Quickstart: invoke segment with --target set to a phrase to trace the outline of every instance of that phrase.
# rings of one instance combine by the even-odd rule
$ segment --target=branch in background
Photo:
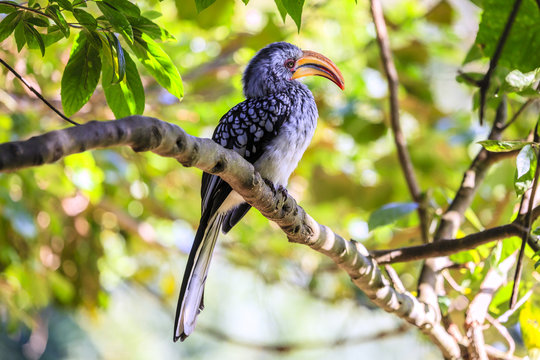
[[[444,240],[421,245],[389,250],[380,250],[370,251],[370,253],[379,264],[384,264],[411,261],[449,255],[475,248],[481,245],[498,240],[502,240],[514,236],[520,236],[524,231],[522,227],[515,223],[505,225],[492,228],[457,239],[441,239]]]
[[[390,108],[390,121],[394,140],[400,164],[406,180],[409,191],[413,199],[418,205],[417,211],[419,216],[422,238],[424,243],[429,242],[428,223],[426,205],[416,178],[413,167],[407,147],[406,140],[400,125],[398,92],[399,84],[397,71],[394,64],[390,47],[386,25],[381,4],[379,0],[371,0],[371,11],[377,35],[377,40],[380,50],[381,59],[388,84]]]
[[[286,191],[277,191],[266,183],[248,162],[235,152],[222,147],[210,139],[203,139],[191,136],[178,126],[152,118],[140,116],[131,116],[119,120],[102,122],[92,121],[80,126],[54,131],[22,141],[0,144],[0,171],[7,171],[54,162],[67,155],[94,149],[116,146],[129,146],[135,151],[151,151],[161,156],[174,158],[185,166],[192,166],[221,177],[251,205],[259,210],[263,216],[279,225],[290,241],[306,245],[332,259],[339,267],[347,272],[356,286],[363,291],[377,306],[400,317],[419,328],[433,339],[446,357],[456,359],[460,357],[460,350],[457,344],[445,330],[440,322],[440,318],[433,308],[421,302],[409,292],[402,293],[395,290],[383,276],[376,262],[370,257],[366,248],[359,243],[345,240],[327,227],[318,223],[304,211]]]
[[[57,109],[51,104],[33,87],[15,70],[8,64],[4,60],[0,58],[0,63],[5,67],[12,73],[33,93],[43,102],[51,109],[63,119],[68,122],[74,125],[81,125],[76,122],[70,119]],[[8,3],[8,5],[13,5],[12,3]]]
[[[251,341],[230,336],[212,327],[199,326],[203,332],[217,340],[244,347],[263,351],[281,353],[289,353],[297,351],[302,351],[320,349],[333,349],[340,346],[348,346],[377,341],[396,336],[401,335],[411,328],[407,324],[403,323],[402,325],[394,329],[382,331],[373,334],[350,338],[341,338],[331,341],[309,341],[309,340],[297,342],[271,343],[260,343],[255,341]]]
[[[508,344],[508,349],[506,353],[507,355],[512,356],[515,351],[516,346],[514,340],[506,327],[501,324],[498,320],[494,318],[488,313],[486,315],[486,319],[500,334],[505,340]]]
[[[497,320],[500,323],[505,323],[509,320],[510,316],[512,316],[516,310],[520,308],[530,297],[533,293],[533,290],[529,290],[515,305],[514,307],[508,310],[500,316]]]
[[[510,308],[514,307],[516,303],[518,295],[520,282],[523,268],[523,260],[525,249],[530,232],[533,219],[532,213],[533,205],[535,201],[538,184],[539,170],[539,166],[536,166],[531,193],[528,202],[528,209],[525,217],[526,227],[526,231],[522,235],[522,242],[515,271],[514,280],[510,302]],[[534,141],[538,143],[538,121],[534,130]],[[538,160],[539,153],[536,149],[533,149],[534,155]],[[521,206],[525,200],[525,196],[523,196]]]
[[[217,340],[244,347],[263,351],[283,353],[288,353],[296,351],[305,351],[305,350],[333,348],[341,346],[346,346],[372,342],[404,334],[411,328],[406,323],[402,323],[401,325],[393,329],[381,331],[377,333],[355,337],[345,338],[341,338],[331,341],[313,341],[309,340],[297,342],[281,343],[263,343],[237,338],[229,335],[221,331],[214,327],[209,327],[199,323],[198,327],[203,333]],[[168,302],[164,300],[163,296],[143,282],[136,280],[131,280],[131,282],[141,288],[155,299],[168,312],[175,311]]]
[[[450,205],[445,211],[442,216],[437,230],[434,236],[434,243],[444,239],[452,239],[456,237],[457,232],[463,221],[465,212],[470,206],[475,195],[489,168],[494,162],[495,158],[493,154],[482,148],[464,174],[461,184],[456,193]],[[421,301],[429,304],[436,309],[439,309],[438,302],[438,293],[442,291],[444,284],[439,272],[450,261],[445,257],[427,259],[424,264],[419,278],[418,289],[419,298]],[[491,140],[500,140],[503,129],[503,125],[506,121],[507,113],[507,105],[506,98],[503,96],[497,110],[492,129],[488,137]]]
[[[488,356],[485,347],[485,342],[483,334],[483,325],[485,321],[489,306],[497,290],[505,283],[508,273],[516,260],[516,252],[494,267],[490,269],[483,280],[478,293],[471,302],[467,310],[465,322],[466,335],[469,340],[468,348],[472,358],[480,360],[488,360]]]
[[[485,111],[485,106],[487,94],[490,85],[492,73],[495,71],[503,49],[507,39],[520,7],[522,0],[515,0],[512,10],[508,18],[500,38],[499,39],[494,53],[490,60],[489,69],[479,83],[480,87],[480,93],[479,116],[480,124],[484,123],[483,122]]]
[[[534,103],[537,99],[538,98],[529,98],[526,102],[522,104],[520,108],[518,110],[507,123],[503,126],[502,130],[504,130],[514,123],[516,120],[528,106]]]
[[[502,351],[492,346],[488,345],[485,346],[486,353],[487,353],[490,360],[529,360],[528,356],[524,358],[517,357],[513,355],[509,355]]]

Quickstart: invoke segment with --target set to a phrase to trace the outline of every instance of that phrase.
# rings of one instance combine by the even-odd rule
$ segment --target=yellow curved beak
[[[321,76],[326,78],[335,83],[339,87],[344,91],[344,79],[340,71],[332,61],[326,57],[314,51],[304,50],[301,58],[296,61],[296,69],[293,74],[292,79],[295,79],[307,76]]]

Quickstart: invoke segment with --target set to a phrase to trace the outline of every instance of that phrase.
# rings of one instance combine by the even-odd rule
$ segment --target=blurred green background
[[[183,343],[172,343],[174,311],[184,267],[200,214],[200,170],[183,168],[171,159],[121,148],[74,154],[54,164],[0,175],[0,359],[146,359],[150,358],[229,359],[356,359],[439,359],[442,355],[415,329],[403,327],[396,317],[377,309],[331,261],[307,248],[288,243],[280,230],[254,210],[232,231],[220,239],[206,286],[205,307],[195,332]],[[139,2],[139,6],[177,38],[162,45],[182,74],[186,96],[181,102],[162,88],[139,66],[147,100],[144,114],[175,123],[194,136],[209,137],[221,116],[242,99],[241,73],[254,52],[271,42],[284,40],[328,56],[340,67],[346,81],[345,93],[323,78],[305,79],[318,103],[320,118],[314,140],[290,180],[289,191],[314,218],[345,237],[363,242],[370,249],[420,244],[415,214],[370,232],[366,223],[371,212],[390,202],[410,202],[388,128],[386,86],[367,2],[310,0],[304,8],[300,34],[291,18],[283,22],[273,1],[253,0],[247,5],[239,1],[219,0],[198,15],[192,0]],[[435,218],[451,197],[479,146],[474,142],[487,136],[489,125],[480,126],[473,105],[473,89],[456,81],[457,72],[476,37],[481,9],[468,0],[435,1],[386,0],[384,8],[401,83],[402,123],[422,188],[429,189]],[[14,141],[67,126],[23,87],[12,74],[0,71],[0,142]],[[60,109],[60,81],[73,39],[63,40],[48,48],[43,58],[37,50],[23,49],[20,55],[12,38],[3,42],[0,55]],[[509,220],[517,200],[513,190],[514,163],[509,160],[496,164],[483,184],[460,235]],[[81,122],[113,118],[100,85],[89,102],[72,119]],[[420,262],[395,266],[408,290],[415,291]],[[508,132],[509,138],[526,136],[536,115],[531,109]],[[462,273],[459,281],[474,292],[481,278]],[[523,97],[509,96],[510,113],[523,103]],[[502,312],[507,303],[503,297],[491,310]],[[495,111],[489,106],[486,119],[491,122]]]

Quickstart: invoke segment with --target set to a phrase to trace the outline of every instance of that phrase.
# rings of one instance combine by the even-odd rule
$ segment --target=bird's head
[[[246,98],[259,97],[267,95],[285,90],[293,84],[299,78],[307,76],[322,76],[332,81],[343,90],[344,88],[344,79],[339,70],[333,62],[324,56],[315,52],[306,50],[303,51],[294,45],[284,42],[277,42],[269,45],[259,51],[253,58],[248,65],[243,75],[244,93]]]

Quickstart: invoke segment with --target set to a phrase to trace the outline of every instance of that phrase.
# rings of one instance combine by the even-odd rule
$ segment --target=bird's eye
[[[291,59],[289,59],[284,63],[285,67],[289,69],[293,69],[295,65],[295,61]]]

